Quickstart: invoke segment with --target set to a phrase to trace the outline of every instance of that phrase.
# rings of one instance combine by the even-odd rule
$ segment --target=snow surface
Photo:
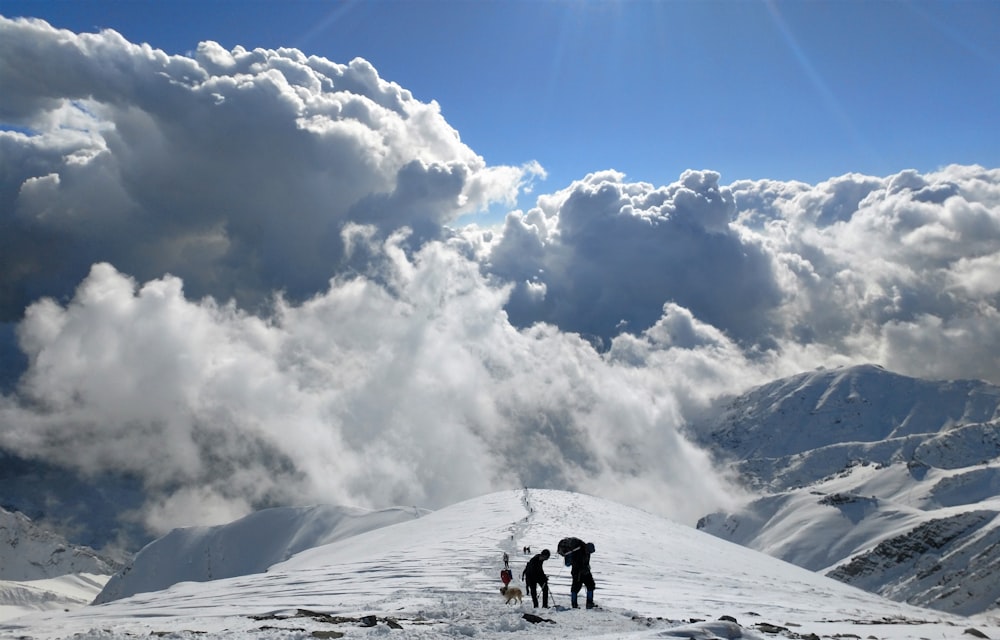
[[[92,602],[111,576],[107,575],[81,573],[64,575],[57,577],[26,581],[12,581],[0,580],[0,621],[21,616],[28,612],[77,609]]]
[[[111,640],[140,637],[201,638],[277,638],[348,637],[440,638],[447,637],[505,638],[527,636],[542,638],[758,638],[851,637],[888,639],[961,637],[966,629],[974,627],[989,637],[1000,638],[1000,619],[982,616],[972,619],[896,603],[745,548],[633,508],[581,494],[535,489],[501,492],[462,502],[413,520],[386,526],[302,552],[264,572],[202,583],[184,582],[167,589],[66,612],[33,613],[0,623],[0,638]],[[517,577],[528,557],[520,551],[526,544],[536,553],[571,534],[596,543],[592,564],[597,584],[597,611],[563,609],[568,603],[569,572],[556,555],[546,563],[557,608],[533,610],[530,603],[505,605],[498,591],[503,552],[509,553]],[[233,538],[229,555],[254,563],[253,535],[242,544]],[[163,557],[161,563],[135,564],[132,571],[163,571],[172,559]],[[521,615],[534,613],[552,621],[532,624]],[[375,616],[375,626],[362,627],[362,616]]]
[[[190,581],[201,582],[255,573],[263,573],[273,564],[287,559],[300,551],[329,543],[377,528],[418,517],[429,511],[412,508],[393,508],[374,511],[340,506],[318,505],[309,507],[283,507],[261,510],[226,525],[211,527],[193,527],[176,529],[143,548],[129,566],[111,578],[94,600],[97,605],[139,593],[161,590],[179,582]],[[155,570],[143,570],[142,567],[155,567]]]

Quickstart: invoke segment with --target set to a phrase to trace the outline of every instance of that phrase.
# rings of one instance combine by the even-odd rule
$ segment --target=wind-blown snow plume
[[[665,186],[628,182],[618,171],[599,171],[539,199],[534,209],[511,212],[502,228],[457,227],[459,216],[509,202],[544,170],[531,160],[520,167],[490,166],[459,139],[434,102],[423,104],[360,58],[342,65],[292,49],[227,51],[208,41],[190,56],[171,56],[113,33],[73,34],[36,21],[0,19],[0,317],[13,324],[27,362],[16,389],[0,398],[0,448],[89,471],[123,468],[141,476],[151,496],[143,518],[155,529],[229,521],[259,506],[306,500],[381,507],[398,503],[434,507],[499,488],[529,485],[587,491],[690,521],[735,495],[680,433],[685,421],[723,393],[816,366],[874,360],[907,374],[999,380],[1000,170],[952,166],[928,175],[906,172],[885,178],[849,175],[816,185],[762,181],[723,184],[715,171],[689,171]]]

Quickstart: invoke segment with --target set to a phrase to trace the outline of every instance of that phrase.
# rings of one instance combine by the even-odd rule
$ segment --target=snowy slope
[[[266,571],[268,567],[290,557],[298,552],[381,527],[419,517],[429,512],[412,508],[396,508],[373,511],[358,508],[318,505],[319,506],[275,508],[259,511],[226,525],[176,529],[142,549],[131,564],[111,578],[93,602],[100,604],[143,592],[160,590],[182,581],[201,582]]]
[[[869,365],[830,371],[813,372],[773,382],[734,399],[714,420],[692,427],[702,441],[710,445],[719,457],[734,460],[744,479],[765,494],[738,513],[713,513],[700,520],[699,529],[898,600],[967,615],[1000,606],[1000,497],[1000,388],[977,381],[930,382],[897,375]]]
[[[0,508],[0,580],[15,581],[32,581],[76,573],[109,574],[119,569],[120,565],[87,547],[69,544],[64,538],[39,527],[21,513],[12,513]]]
[[[78,607],[91,602],[110,577],[121,565],[87,547],[69,544],[64,538],[38,526],[24,515],[0,509],[0,620],[31,611],[59,610]]]
[[[380,528],[300,553],[266,572],[203,583],[182,583],[165,590],[63,613],[35,613],[0,624],[0,637],[26,636],[38,640],[64,638],[112,640],[165,635],[174,638],[269,638],[347,637],[442,638],[450,637],[511,638],[525,633],[537,638],[748,638],[869,637],[890,639],[958,637],[971,626],[990,637],[1000,637],[998,620],[970,619],[896,603],[706,534],[629,507],[580,494],[542,490],[500,492],[459,503],[420,518]],[[519,552],[527,544],[536,552],[567,535],[576,535],[596,543],[592,564],[598,586],[598,610],[531,609],[530,603],[505,605],[498,592],[502,552],[510,553],[515,574],[519,574],[527,557]],[[555,556],[546,563],[557,605],[567,604],[568,571]],[[228,551],[251,562],[252,543]],[[533,612],[552,622],[533,624],[522,616]],[[364,627],[363,616],[374,616],[374,626]]]
[[[0,621],[18,617],[32,611],[61,611],[80,608],[91,603],[110,577],[109,575],[79,573],[44,579],[25,581],[12,581],[0,580]]]

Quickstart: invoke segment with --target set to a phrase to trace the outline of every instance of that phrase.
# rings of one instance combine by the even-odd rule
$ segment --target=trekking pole
[[[553,591],[550,587],[549,591],[549,595],[552,600],[553,605],[555,606],[556,605]],[[559,576],[557,577],[561,578],[565,569],[565,565],[560,567]],[[547,584],[551,583],[551,579],[547,583]]]

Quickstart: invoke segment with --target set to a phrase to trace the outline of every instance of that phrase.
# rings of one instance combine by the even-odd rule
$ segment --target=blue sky
[[[373,2],[0,2],[0,15],[31,15],[78,32],[111,27],[133,42],[147,42],[170,53],[189,53],[200,40],[214,40],[226,47],[292,47],[342,63],[360,55],[372,63],[383,78],[399,83],[422,101],[436,100],[465,143],[491,163],[519,165],[537,159],[549,174],[539,191],[554,191],[592,171],[614,168],[637,180],[667,185],[687,168],[718,170],[724,184],[747,177],[814,182],[853,171],[882,177],[910,167],[925,172],[950,163],[1000,165],[1000,38],[1000,2],[473,2],[469,1]]]

